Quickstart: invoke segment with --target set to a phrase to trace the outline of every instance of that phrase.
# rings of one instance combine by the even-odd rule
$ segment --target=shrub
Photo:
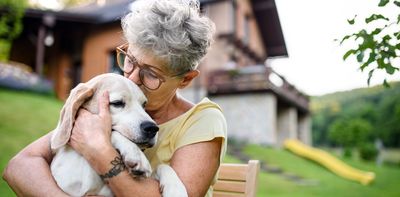
[[[367,161],[371,161],[375,160],[378,154],[378,151],[374,145],[375,144],[369,143],[365,143],[361,145],[360,144],[359,150],[360,158]]]

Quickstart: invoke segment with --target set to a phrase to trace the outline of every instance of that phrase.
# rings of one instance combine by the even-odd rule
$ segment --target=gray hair
[[[131,4],[131,12],[122,18],[122,27],[125,38],[131,44],[145,51],[149,51],[162,60],[166,61],[169,70],[176,73],[181,73],[187,71],[196,69],[200,61],[206,53],[212,41],[212,37],[215,29],[215,24],[208,18],[199,14],[199,4],[198,0],[137,0]]]

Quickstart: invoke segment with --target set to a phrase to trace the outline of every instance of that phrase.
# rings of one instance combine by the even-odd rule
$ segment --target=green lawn
[[[270,165],[280,167],[287,173],[300,176],[317,184],[305,185],[299,184],[289,180],[280,175],[261,172],[259,180],[258,196],[277,196],[306,197],[312,196],[337,197],[353,197],[357,196],[368,197],[373,197],[380,196],[391,197],[400,196],[400,167],[384,166],[378,167],[373,163],[368,163],[356,160],[343,160],[348,164],[359,169],[368,171],[372,171],[376,173],[376,179],[370,186],[364,186],[356,182],[343,179],[327,170],[327,169],[312,161],[301,158],[285,150],[261,147],[256,145],[247,145],[243,151],[253,159],[258,159],[266,162]]]
[[[372,163],[364,163],[357,160],[345,160],[345,162],[360,169],[374,171],[377,176],[376,181],[371,186],[363,186],[358,183],[342,179],[314,162],[300,158],[287,151],[283,150],[262,147],[254,145],[249,145],[245,147],[244,152],[253,158],[268,162],[269,165],[279,167],[285,170],[285,172],[294,174],[319,183],[316,185],[300,185],[286,179],[280,175],[261,172],[259,177],[258,196],[262,197],[267,196],[301,196],[327,196],[342,197],[367,196],[383,196],[387,197],[396,196],[400,196],[400,167],[388,166],[377,167]],[[2,172],[6,164],[11,158],[14,155],[29,143],[55,128],[58,118],[62,103],[55,98],[29,93],[11,91],[0,89],[0,169]],[[4,181],[0,179],[0,197],[15,196]],[[236,158],[227,155],[224,162],[240,162]],[[394,152],[390,154],[396,154],[396,150]]]
[[[2,173],[5,166],[10,159],[19,151],[28,144],[56,127],[60,109],[61,109],[63,103],[53,97],[24,92],[11,91],[0,88],[0,169]],[[3,179],[0,179],[0,196],[15,196]]]

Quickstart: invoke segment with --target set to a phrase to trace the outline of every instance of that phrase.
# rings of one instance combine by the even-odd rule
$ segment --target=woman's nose
[[[127,78],[133,82],[137,85],[139,86],[142,85],[139,74],[139,70],[141,69],[135,69],[129,74],[128,74]]]

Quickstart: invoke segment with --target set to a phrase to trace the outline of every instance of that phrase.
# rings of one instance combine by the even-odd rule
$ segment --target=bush
[[[343,152],[343,156],[347,158],[352,158],[352,149],[347,147],[345,148],[344,148]]]
[[[368,161],[372,161],[375,160],[378,154],[378,151],[374,145],[375,144],[369,143],[365,143],[361,145],[360,144],[359,151],[360,157],[364,160]]]

